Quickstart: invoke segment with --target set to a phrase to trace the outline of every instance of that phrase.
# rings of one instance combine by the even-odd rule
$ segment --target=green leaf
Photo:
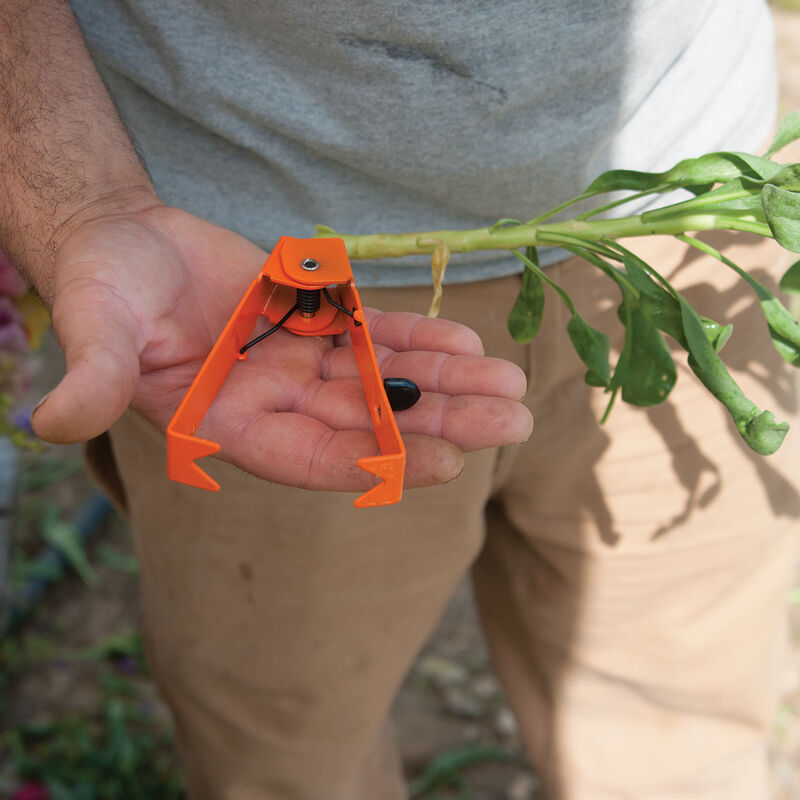
[[[715,352],[719,353],[731,336],[733,329],[733,324],[724,325],[706,317],[700,317],[706,336],[713,347]]]
[[[781,167],[779,171],[767,180],[761,182],[761,183],[773,185],[791,191],[796,191],[800,190],[800,164],[790,164]]]
[[[800,261],[797,261],[785,272],[780,282],[780,287],[783,292],[794,294],[800,294]]]
[[[53,582],[59,579],[63,573],[63,566],[59,564],[34,560],[24,560],[13,564],[12,581],[15,586],[21,585],[24,582],[32,580],[49,582]]]
[[[642,313],[651,324],[671,337],[687,351],[689,349],[683,329],[683,315],[677,297],[677,292],[671,287],[667,290],[651,276],[657,274],[653,268],[632,252],[616,242],[612,245],[623,254],[623,262],[631,284],[639,291],[639,306]],[[704,317],[700,317],[704,333],[716,352],[720,351],[729,338],[733,329],[732,325],[724,326],[714,320]],[[657,277],[666,284],[665,279]]]
[[[610,383],[612,390],[619,386],[624,401],[641,406],[652,406],[664,401],[676,382],[677,372],[668,348],[659,330],[648,320],[639,307],[635,297],[626,290],[619,311],[620,318],[626,328],[625,343]]]
[[[114,655],[124,655],[138,657],[143,657],[143,646],[141,636],[137,631],[109,635],[93,645],[87,647],[69,651],[63,655],[64,660],[71,662],[80,662],[98,660],[102,660]]]
[[[541,325],[545,298],[542,278],[533,270],[526,267],[523,273],[521,289],[509,314],[508,321],[508,328],[513,338],[522,344],[530,342],[537,334]],[[529,254],[532,249],[535,254],[535,248],[529,248]]]
[[[653,280],[650,274],[650,266],[630,252],[624,256],[624,266],[630,280],[640,293],[639,300],[640,311],[651,324],[669,335],[686,349],[686,345],[682,325],[682,319],[679,305],[676,299],[667,291]]]
[[[758,409],[744,394],[723,364],[706,334],[701,318],[685,298],[677,296],[681,307],[684,331],[690,355],[689,366],[708,389],[727,409],[748,446],[761,455],[769,455],[779,448],[788,430],[788,423],[778,423],[771,412]]]
[[[713,183],[704,183],[706,184],[687,185],[683,187],[685,189],[690,192],[696,196],[699,196],[707,193],[711,191],[715,184]]]
[[[713,152],[696,158],[684,159],[665,172],[644,172],[628,170],[610,170],[600,175],[587,188],[587,194],[624,190],[647,191],[662,187],[666,189],[683,187],[699,193],[705,185],[709,188],[717,183],[724,183],[743,176],[756,179],[768,179],[782,168],[778,165],[766,158],[739,152]]]
[[[610,367],[608,358],[610,350],[610,341],[604,333],[592,327],[580,316],[566,291],[546,275],[535,261],[536,254],[535,249],[528,248],[527,252],[534,258],[522,254],[516,250],[510,251],[534,272],[557,293],[572,315],[567,325],[567,331],[578,355],[589,369],[586,378],[588,384],[598,386],[608,386],[610,378]]]
[[[673,387],[677,377],[676,370],[667,346],[657,327],[641,308],[641,302],[657,304],[665,297],[669,304],[674,305],[675,300],[649,277],[646,264],[633,254],[623,251],[624,272],[593,256],[589,259],[602,268],[618,285],[622,294],[622,301],[618,309],[618,315],[625,328],[625,341],[608,388],[613,393],[603,418],[607,418],[619,388],[625,401],[639,406],[650,406],[663,402]]]
[[[800,111],[793,111],[786,115],[779,124],[778,129],[773,140],[764,156],[769,157],[800,137]]]
[[[685,159],[663,174],[664,180],[683,186],[723,183],[741,176],[756,178],[769,178],[782,167],[767,159],[742,152],[714,152],[690,159]]]
[[[747,444],[756,452],[762,455],[770,455],[779,449],[789,429],[789,423],[777,421],[772,411],[764,410],[745,423],[744,428],[740,427],[740,431]]]
[[[707,243],[693,237],[682,235],[676,238],[715,258],[736,272],[751,288],[758,298],[768,326],[768,330],[773,344],[782,358],[794,366],[800,367],[800,326],[789,311],[772,292],[755,279],[745,270]]]
[[[460,771],[475,764],[485,762],[513,762],[517,760],[517,756],[507,749],[489,745],[470,745],[451,750],[437,756],[427,765],[420,775],[411,782],[408,788],[408,798],[416,798],[431,791],[438,786],[452,782],[459,775]]]
[[[768,299],[761,299],[761,306],[767,322],[770,335],[773,345],[784,360],[796,367],[800,367],[800,326],[785,306],[775,297],[770,295]]]
[[[767,222],[776,240],[786,249],[792,252],[800,253],[800,193],[781,188],[767,183],[763,188],[761,195],[761,199]]]
[[[73,524],[62,519],[56,506],[49,504],[44,511],[41,522],[41,535],[45,542],[60,552],[89,588],[95,588],[99,582],[99,578],[89,562],[81,538],[78,528]]]
[[[608,387],[610,382],[610,366],[609,361],[610,341],[607,335],[589,325],[578,312],[574,311],[567,325],[568,334],[578,355],[588,368],[586,382],[594,386]]]
[[[98,549],[96,555],[97,561],[113,569],[132,575],[138,574],[139,570],[138,562],[135,556],[124,553],[108,545],[101,545]]]
[[[24,492],[33,491],[48,487],[85,470],[85,464],[81,458],[63,460],[39,459],[31,465],[24,466],[20,477],[20,490]]]
[[[622,190],[646,191],[664,184],[663,173],[655,173],[616,169],[601,173],[587,188],[585,194],[596,194]]]
[[[502,218],[493,225],[488,229],[489,234],[492,234],[501,229],[505,227],[512,226],[517,226],[522,224],[519,220],[508,218]]]

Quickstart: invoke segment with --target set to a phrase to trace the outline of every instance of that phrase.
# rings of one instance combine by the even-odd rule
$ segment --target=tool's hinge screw
[[[305,258],[301,263],[301,267],[305,270],[309,271],[313,271],[317,270],[320,266],[319,262],[315,259],[311,258]]]

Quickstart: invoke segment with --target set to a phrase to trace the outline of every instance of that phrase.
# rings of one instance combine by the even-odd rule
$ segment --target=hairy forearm
[[[0,244],[46,301],[51,301],[56,257],[61,242],[81,223],[101,215],[140,209],[158,202],[154,191],[90,57],[67,2],[63,0],[2,0],[0,7]]]

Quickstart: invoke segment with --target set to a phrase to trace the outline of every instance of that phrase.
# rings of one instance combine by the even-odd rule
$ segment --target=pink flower
[[[24,318],[8,296],[0,296],[0,351],[16,353],[25,353],[29,348]]]
[[[24,281],[6,254],[0,248],[0,295],[17,297],[25,293],[27,287]]]
[[[12,800],[49,800],[49,793],[47,787],[43,784],[36,781],[27,781],[19,787],[12,796]]]

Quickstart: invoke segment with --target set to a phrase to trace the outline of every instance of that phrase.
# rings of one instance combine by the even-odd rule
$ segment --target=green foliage
[[[784,189],[774,185],[768,184],[763,187],[761,194],[761,199],[766,220],[775,239],[786,249],[792,252],[800,252],[800,191]]]
[[[800,111],[793,111],[786,115],[781,121],[776,132],[775,136],[764,156],[769,157],[800,137]]]
[[[20,491],[27,492],[47,488],[65,479],[85,471],[85,466],[83,460],[79,458],[67,459],[47,459],[39,457],[34,460],[32,458],[24,462],[24,468],[20,476]]]
[[[90,646],[62,654],[63,660],[70,662],[77,662],[103,660],[112,657],[126,656],[139,660],[142,665],[144,664],[144,653],[141,635],[138,631],[132,631],[110,635]]]
[[[611,394],[606,417],[618,392],[626,402],[644,406],[661,403],[668,395],[678,376],[663,334],[669,335],[688,353],[688,365],[706,387],[727,408],[745,442],[759,454],[770,454],[780,446],[788,429],[787,423],[777,421],[771,411],[761,410],[745,396],[718,356],[732,332],[732,325],[722,325],[703,316],[654,269],[609,236],[591,235],[603,227],[598,220],[592,229],[587,223],[540,226],[534,233],[539,242],[558,245],[586,259],[616,283],[622,295],[617,315],[625,330],[624,343],[613,372],[609,365],[609,338],[587,324],[566,293],[541,270],[530,246],[526,257],[513,251],[526,265],[524,284],[508,321],[512,333],[518,341],[528,341],[538,331],[544,299],[543,284],[555,289],[571,313],[566,329],[576,351],[588,368],[586,379],[590,385],[601,387]],[[787,250],[800,253],[800,164],[780,165],[769,157],[800,136],[800,112],[794,112],[782,120],[772,145],[764,156],[733,152],[717,152],[682,161],[663,173],[611,170],[597,177],[582,195],[541,216],[537,222],[578,201],[605,192],[632,191],[636,194],[579,215],[577,222],[644,195],[684,189],[695,196],[639,215],[638,220],[653,233],[665,221],[678,238],[714,257],[737,273],[757,295],[774,348],[790,364],[800,367],[800,325],[778,298],[746,271],[703,242],[685,235],[686,231],[716,227],[748,230],[773,237]],[[787,271],[780,284],[784,291],[800,293],[800,261]]]
[[[681,307],[683,328],[688,347],[690,367],[714,396],[728,409],[744,439],[751,448],[762,455],[768,455],[778,449],[788,429],[788,423],[777,423],[771,412],[759,410],[743,393],[724,366],[706,333],[701,318],[685,298],[679,295],[678,300]]]
[[[517,760],[517,756],[507,749],[494,746],[480,745],[473,745],[452,750],[437,756],[409,786],[409,799],[417,798],[441,786],[451,786],[460,790],[461,796],[466,798],[473,797],[466,787],[462,774],[463,770],[477,763],[491,762],[513,762]]]
[[[4,735],[4,747],[10,751],[15,773],[21,779],[38,781],[47,787],[49,797],[58,800],[179,800],[183,793],[168,734],[160,730],[142,704],[134,685],[110,673],[104,677],[104,697],[97,713],[89,717],[72,714],[50,723],[27,723]]]
[[[638,297],[628,290],[624,290],[622,303],[619,309],[619,316],[626,328],[625,343],[613,375],[610,387],[612,391],[621,388],[622,400],[640,406],[655,405],[663,401],[670,392],[676,381],[676,369],[668,348],[659,330],[651,324],[639,306]]]
[[[752,288],[759,300],[773,345],[784,360],[796,367],[800,367],[800,326],[789,311],[774,294],[740,267],[708,244],[687,236],[680,236],[679,239],[712,256],[732,269]]]
[[[572,314],[567,324],[567,332],[578,355],[588,368],[587,381],[598,386],[607,386],[610,379],[610,370],[608,358],[610,349],[610,341],[606,335],[589,325],[577,311],[567,293],[546,275],[539,266],[534,247],[528,250],[532,258],[514,251],[515,255],[522,260],[526,267],[547,284],[557,293]],[[536,308],[533,308],[532,315],[536,315]]]
[[[137,559],[131,555],[123,553],[109,545],[105,544],[98,547],[96,554],[97,561],[104,565],[129,575],[137,575],[139,571],[139,567]]]
[[[508,317],[508,327],[511,334],[516,341],[526,343],[532,340],[538,332],[541,325],[544,307],[544,285],[541,276],[535,271],[526,266],[522,278],[520,293]],[[538,266],[538,262],[535,248],[528,248],[526,257]]]
[[[783,275],[780,282],[780,286],[781,290],[787,293],[800,294],[800,261],[796,261]]]
[[[452,253],[508,249],[526,265],[520,292],[507,321],[514,339],[526,343],[539,331],[547,285],[570,310],[567,331],[579,357],[587,365],[587,382],[611,393],[609,411],[617,393],[633,404],[651,405],[667,398],[677,376],[663,333],[673,338],[689,354],[689,364],[704,384],[724,403],[746,441],[759,452],[772,452],[784,435],[786,427],[745,399],[717,356],[733,330],[696,312],[675,289],[669,286],[651,267],[617,244],[617,240],[634,236],[667,235],[683,237],[688,233],[716,230],[740,231],[773,238],[789,251],[800,252],[800,164],[780,164],[771,157],[800,136],[800,111],[785,116],[766,155],[721,151],[681,160],[663,173],[612,169],[595,178],[585,191],[525,223],[505,217],[489,227],[463,231],[438,231],[355,236],[339,234],[352,258],[377,258],[429,254],[442,246]],[[535,259],[535,247],[553,244],[579,255],[607,275],[622,293],[619,316],[626,333],[619,359],[611,370],[609,336],[589,325],[563,288],[555,284]],[[738,267],[721,258],[745,280],[757,294],[774,347],[787,362],[800,367],[800,339],[798,325],[780,301]],[[605,212],[643,198],[683,190],[686,199],[632,215],[600,218]],[[576,204],[610,192],[624,195],[558,222],[547,221]],[[784,291],[800,292],[800,265],[786,273],[781,285]],[[328,228],[319,235],[333,235]]]
[[[57,506],[53,504],[47,504],[42,515],[41,524],[41,534],[44,541],[62,554],[75,571],[89,588],[96,588],[99,578],[90,563],[78,529],[73,523],[63,519]]]

